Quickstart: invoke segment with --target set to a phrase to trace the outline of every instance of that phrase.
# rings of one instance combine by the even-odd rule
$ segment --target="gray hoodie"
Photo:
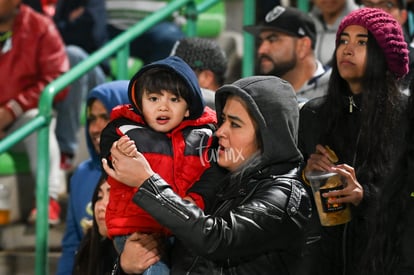
[[[246,103],[248,108],[259,128],[263,146],[262,155],[262,161],[257,168],[259,169],[270,164],[277,164],[296,163],[302,160],[302,156],[297,146],[298,130],[299,110],[295,92],[290,84],[286,81],[274,76],[253,76],[244,78],[228,85],[223,86],[217,90],[215,99],[218,122],[221,124],[222,120],[221,116],[224,105],[228,96],[233,94],[242,98]]]

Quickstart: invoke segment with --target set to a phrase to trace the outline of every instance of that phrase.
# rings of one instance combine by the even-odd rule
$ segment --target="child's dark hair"
[[[160,94],[164,90],[168,91],[174,94],[175,96],[183,98],[190,107],[191,103],[191,99],[190,95],[189,88],[186,83],[179,74],[173,71],[166,68],[151,68],[144,72],[141,76],[137,78],[134,84],[135,92],[135,98],[134,100],[141,112],[142,110],[142,100],[144,92],[149,93],[155,93]]]

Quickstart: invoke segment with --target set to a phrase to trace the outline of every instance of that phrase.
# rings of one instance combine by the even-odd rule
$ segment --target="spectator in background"
[[[171,54],[182,58],[193,70],[196,74],[206,105],[215,110],[214,96],[216,90],[224,84],[226,76],[227,66],[227,61],[226,54],[215,40],[205,39],[206,38],[187,37],[189,38],[184,38],[177,42],[173,49]]]
[[[131,42],[130,47],[130,55],[138,58],[142,60],[144,65],[165,58],[169,56],[176,41],[184,37],[181,27],[172,20],[158,23],[154,26]],[[149,15],[166,6],[169,1],[151,0],[147,1],[139,0],[128,0],[124,1],[114,0],[106,0],[106,6],[108,17],[108,30],[109,38],[112,39],[121,33],[134,25]]]
[[[53,17],[53,19],[66,45],[75,45],[80,47],[89,54],[91,54],[102,47],[108,40],[107,27],[107,18],[105,4],[105,0],[58,0],[56,4],[56,11]],[[110,70],[108,62],[104,61],[101,66],[106,75],[110,75]]]
[[[106,39],[106,27],[103,27],[104,33],[102,33],[102,26],[96,28],[97,22],[83,23],[98,19],[91,14],[97,15],[103,7],[102,1],[98,1],[94,0],[80,3],[77,1],[59,0],[58,5],[59,10],[56,16],[55,21],[63,37],[66,44],[66,51],[70,64],[71,69],[89,57],[87,50],[97,50],[91,45],[102,46]],[[94,87],[106,81],[104,70],[109,74],[109,67],[106,62],[102,62],[102,67],[95,67],[73,82],[71,84],[65,100],[56,105],[58,113],[56,124],[56,133],[59,146],[61,152],[60,163],[60,168],[66,171],[72,170],[74,160],[78,147],[78,133],[80,126],[80,116],[88,92]],[[22,0],[29,4],[39,12],[52,18],[53,14],[45,13],[44,1],[36,0]],[[64,16],[71,16],[74,21],[70,23],[63,20],[70,20]],[[101,15],[105,23],[105,10]]]
[[[352,0],[332,0],[328,1],[324,0],[312,0],[313,6],[310,13],[315,23],[317,38],[316,37],[315,56],[325,65],[330,65],[334,53],[336,32],[341,21],[348,13],[358,8],[358,5]]]
[[[293,87],[296,92],[299,103],[304,103],[306,100],[326,94],[327,87],[331,70],[325,67],[315,58],[314,49],[316,41],[316,35],[315,26],[310,16],[295,8],[289,7],[276,6],[266,14],[265,18],[259,24],[250,26],[245,26],[244,30],[253,34],[258,37],[260,41],[257,51],[258,64],[260,74],[277,76],[289,82]]]
[[[89,152],[90,158],[81,163],[74,172],[70,180],[69,199],[66,220],[66,227],[62,242],[62,254],[59,260],[57,275],[71,275],[74,261],[75,253],[84,235],[85,226],[90,219],[91,221],[90,201],[95,187],[102,172],[100,160],[100,147],[99,147],[101,132],[109,122],[110,112],[115,106],[128,103],[128,81],[113,81],[97,86],[89,93],[87,101],[85,133],[87,146]]]
[[[99,66],[97,66],[92,69],[70,84],[68,93],[65,100],[56,104],[56,108],[58,112],[56,124],[56,135],[61,153],[60,164],[61,169],[68,171],[73,169],[74,160],[79,144],[78,133],[81,125],[80,116],[84,108],[88,93],[92,88],[105,82],[105,74]],[[74,45],[66,45],[66,52],[69,58],[71,69],[88,58],[90,56],[81,48]]]
[[[58,0],[56,6],[56,11],[53,18],[61,34],[64,41],[67,45],[76,45],[80,47],[90,54],[92,53],[104,45],[108,39],[106,27],[107,19],[105,5],[105,1],[101,0]]]
[[[69,62],[63,42],[52,20],[36,12],[19,0],[0,2],[0,96],[0,138],[6,136],[26,123],[37,115],[39,100],[42,90],[51,82],[69,69]],[[49,189],[49,224],[57,224],[60,220],[60,207],[57,201],[58,195],[62,191],[61,176],[59,166],[59,149],[55,134],[55,119],[51,120],[49,140],[49,154],[50,162],[48,179]],[[10,150],[27,151],[33,176],[37,175],[37,134],[33,133]],[[59,103],[65,100],[66,90],[59,93],[55,99],[55,103]],[[34,222],[36,215],[35,207],[29,214],[29,221]]]

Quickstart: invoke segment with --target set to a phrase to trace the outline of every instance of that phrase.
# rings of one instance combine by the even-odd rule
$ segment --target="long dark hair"
[[[403,108],[399,105],[401,101],[401,94],[398,88],[398,81],[388,69],[385,56],[371,33],[368,33],[367,52],[367,58],[365,71],[362,81],[362,93],[354,97],[359,97],[360,119],[360,125],[354,125],[359,128],[358,139],[355,150],[352,154],[356,154],[360,165],[363,163],[364,170],[377,175],[383,172],[387,165],[385,160],[388,160],[393,153],[394,148],[390,144],[394,137],[394,131],[396,127]],[[339,152],[349,152],[349,145],[344,142],[340,142],[336,137],[343,137],[349,135],[349,128],[345,127],[341,123],[345,117],[349,115],[347,100],[352,94],[349,85],[340,75],[338,70],[336,54],[333,54],[333,61],[332,74],[329,82],[327,99],[324,105],[324,114],[327,119],[326,130],[322,135],[322,141],[333,140],[337,140],[338,142],[335,149]],[[352,166],[356,163],[350,163]]]
[[[414,127],[409,127],[405,141],[405,149],[399,159],[395,164],[390,177],[385,180],[383,188],[378,200],[379,204],[374,215],[375,219],[372,228],[372,237],[369,241],[368,246],[363,263],[363,267],[369,274],[386,275],[393,275],[398,274],[398,267],[401,266],[401,255],[403,240],[403,233],[406,228],[405,220],[406,211],[411,192],[414,187]],[[409,125],[414,125],[414,82],[411,82],[410,88],[411,94],[409,102],[408,113]]]
[[[92,227],[88,229],[82,240],[76,255],[73,272],[74,275],[109,275],[116,256],[112,240],[100,235],[97,223],[95,219],[95,214],[94,212],[93,217]],[[106,182],[107,177],[105,173],[103,173],[94,191],[92,198],[92,209],[94,210],[96,202],[98,201],[98,197],[100,186]]]

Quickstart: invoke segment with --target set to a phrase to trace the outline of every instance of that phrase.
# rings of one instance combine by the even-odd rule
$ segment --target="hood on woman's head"
[[[190,96],[189,109],[190,114],[189,119],[195,119],[199,118],[202,114],[204,110],[205,104],[198,82],[198,80],[193,70],[180,58],[176,56],[171,56],[164,59],[151,63],[147,65],[142,68],[134,75],[129,84],[128,91],[128,95],[131,102],[135,109],[139,110],[139,105],[137,101],[137,97],[136,92],[139,90],[134,87],[137,85],[137,80],[142,74],[150,69],[155,68],[165,68],[169,70],[173,71],[179,75],[184,81],[188,87],[189,92]]]
[[[222,122],[222,112],[228,96],[233,95],[240,97],[245,103],[259,128],[261,135],[263,147],[263,157],[267,163],[294,162],[303,159],[297,147],[298,126],[299,118],[299,109],[295,93],[291,85],[286,81],[274,76],[253,76],[240,79],[232,84],[224,85],[216,91],[215,101],[218,121],[220,126]]]

